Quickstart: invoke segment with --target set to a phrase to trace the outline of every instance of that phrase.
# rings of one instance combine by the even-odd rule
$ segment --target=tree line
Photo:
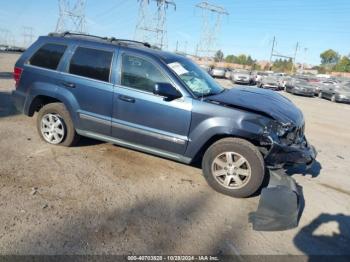
[[[225,56],[221,50],[219,50],[215,53],[214,60],[217,62],[223,62],[238,64],[244,66],[242,67],[248,66],[252,68],[252,70],[271,70],[281,72],[291,72],[293,69],[293,59],[278,59],[274,61],[272,65],[267,64],[263,69],[258,63],[257,65],[257,60],[253,59],[250,55],[241,54],[236,56],[232,54]],[[333,71],[340,72],[350,72],[350,56],[342,56],[334,50],[330,49],[325,51],[320,54],[321,64],[318,66],[313,67],[313,69],[317,69],[319,73],[325,73]]]

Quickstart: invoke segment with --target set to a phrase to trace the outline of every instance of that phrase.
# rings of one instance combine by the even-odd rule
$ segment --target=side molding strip
[[[77,129],[76,132],[80,135],[111,143],[115,144],[129,148],[141,151],[155,155],[178,161],[184,163],[188,164],[191,163],[192,159],[178,154],[173,154],[173,153],[144,146],[132,143],[122,140],[107,136],[98,134],[91,132],[86,131]]]

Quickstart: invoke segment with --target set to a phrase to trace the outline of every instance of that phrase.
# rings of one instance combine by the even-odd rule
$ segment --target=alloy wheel
[[[244,187],[249,181],[251,177],[251,167],[249,163],[246,158],[239,154],[235,152],[225,152],[218,155],[214,160],[211,167],[212,174],[217,182],[221,185],[229,189],[238,189]]]
[[[40,130],[43,137],[48,143],[54,144],[58,144],[62,142],[64,138],[66,131],[63,120],[58,114],[53,114],[49,113],[49,114],[44,115],[41,120],[41,126]]]

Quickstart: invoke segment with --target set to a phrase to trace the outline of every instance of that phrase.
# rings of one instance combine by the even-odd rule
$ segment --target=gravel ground
[[[40,140],[35,127],[35,119],[16,114],[10,99],[13,83],[10,73],[18,55],[0,54],[0,231],[0,254],[237,254],[350,254],[350,116],[350,106],[316,98],[306,98],[283,93],[303,110],[306,120],[306,135],[318,151],[318,162],[309,171],[302,167],[289,170],[289,174],[295,178],[303,190],[305,206],[298,228],[281,232],[255,232],[247,221],[248,213],[256,210],[259,196],[246,199],[234,199],[215,192],[208,187],[199,169],[109,144],[84,138],[76,148],[66,148],[48,145]],[[222,85],[230,85],[229,81],[221,80]]]

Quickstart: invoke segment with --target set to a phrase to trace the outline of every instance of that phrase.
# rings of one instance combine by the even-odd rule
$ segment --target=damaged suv
[[[288,99],[271,91],[252,88],[235,88],[230,90],[221,88],[204,70],[185,57],[151,48],[149,44],[126,40],[68,33],[41,36],[20,58],[15,65],[14,74],[17,89],[12,93],[16,107],[26,115],[33,116],[37,111],[37,130],[43,140],[54,145],[72,146],[77,143],[79,136],[84,136],[112,143],[185,163],[201,163],[205,179],[215,190],[234,197],[247,197],[256,192],[262,184],[266,167],[280,167],[286,164],[311,163],[315,158],[315,150],[307,141],[304,135],[304,118],[302,112]]]

